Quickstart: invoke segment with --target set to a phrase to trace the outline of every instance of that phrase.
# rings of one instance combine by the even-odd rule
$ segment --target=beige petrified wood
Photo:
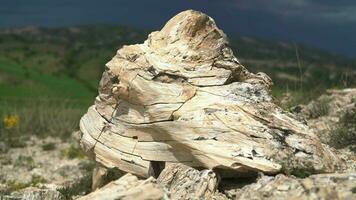
[[[181,13],[174,17],[159,31],[151,33],[143,44],[124,46],[107,64],[100,83],[99,94],[94,104],[82,118],[80,124],[82,134],[81,143],[84,150],[98,162],[108,168],[117,168],[144,177],[158,175],[164,164],[175,163],[183,163],[190,166],[231,171],[236,175],[244,176],[256,172],[275,174],[283,169],[294,168],[306,168],[318,171],[333,171],[339,161],[319,140],[309,128],[273,103],[270,93],[271,79],[263,73],[252,74],[235,58],[224,33],[217,27],[213,19],[202,13],[190,10]]]
[[[227,199],[225,195],[219,193],[217,189],[218,185],[218,176],[211,170],[205,170],[199,171],[197,170],[182,164],[171,164],[165,168],[157,179],[151,177],[145,180],[141,180],[137,177],[131,174],[127,174],[117,180],[111,182],[100,189],[78,199],[79,200],[91,200],[95,199],[105,200],[128,199],[138,200],[149,199],[151,200],[156,199],[168,200],[169,199],[175,200],[188,199],[206,199],[223,200]]]
[[[78,200],[161,200],[169,198],[164,198],[165,192],[163,188],[156,183],[154,178],[149,178],[145,180],[139,180],[135,175],[127,174],[117,180],[113,181],[101,188],[85,196],[78,198]]]
[[[218,188],[219,178],[212,170],[205,170],[199,171],[197,170],[182,164],[171,164],[166,167],[162,172],[158,178],[157,181],[161,186],[165,188],[169,195],[169,199],[207,199],[222,200],[227,199],[224,195],[218,192]]]

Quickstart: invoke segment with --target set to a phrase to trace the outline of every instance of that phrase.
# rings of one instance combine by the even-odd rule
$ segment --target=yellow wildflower
[[[19,126],[19,122],[20,120],[18,115],[10,115],[6,116],[3,120],[4,126],[6,129],[11,129]]]

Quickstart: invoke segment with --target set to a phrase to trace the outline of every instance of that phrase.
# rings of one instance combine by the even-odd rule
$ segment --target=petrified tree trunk
[[[210,170],[199,171],[190,167],[180,164],[169,164],[162,172],[157,180],[152,177],[145,180],[140,180],[135,175],[127,174],[119,179],[110,183],[99,189],[79,199],[80,200],[87,200],[98,199],[103,200],[126,199],[170,199],[174,200],[187,199],[208,199],[223,200],[227,199],[225,195],[218,193],[217,189],[218,183],[218,179],[215,173]]]
[[[319,140],[308,127],[274,104],[269,91],[272,83],[269,77],[263,73],[253,74],[238,62],[230,49],[225,35],[216,25],[213,19],[202,13],[190,10],[180,13],[169,21],[160,32],[152,32],[143,44],[123,46],[107,65],[100,84],[99,93],[95,103],[81,119],[80,128],[83,134],[81,143],[85,151],[94,157],[96,161],[109,168],[116,167],[124,171],[145,177],[159,173],[161,165],[172,163],[183,163],[190,166],[233,171],[238,175],[244,176],[259,172],[274,174],[284,169],[307,168],[316,171],[333,171],[338,160]]]

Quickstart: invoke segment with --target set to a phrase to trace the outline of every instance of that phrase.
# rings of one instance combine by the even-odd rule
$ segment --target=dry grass
[[[59,137],[64,139],[68,137],[73,131],[78,129],[78,125],[80,118],[86,109],[84,108],[78,103],[71,101],[62,100],[36,99],[31,99],[29,100],[14,101],[6,100],[0,101],[0,115],[2,122],[0,125],[0,138],[12,147],[19,147],[23,146],[26,139],[33,135],[40,137],[45,137],[50,136]],[[9,126],[9,123],[5,123],[5,119],[9,119],[9,116],[16,116],[17,120],[16,125]]]
[[[310,115],[309,117],[314,119],[319,117],[324,116],[328,114],[330,109],[330,99],[327,97],[323,97],[318,99],[312,104],[312,106],[310,111]]]

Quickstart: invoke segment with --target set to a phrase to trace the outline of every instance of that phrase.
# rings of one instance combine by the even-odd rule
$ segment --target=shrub
[[[71,146],[65,149],[61,152],[63,157],[70,158],[68,159],[72,159],[76,158],[81,159],[85,158],[85,154],[82,150],[82,149],[74,147],[76,146],[71,145]]]
[[[73,199],[74,196],[80,195],[84,195],[90,193],[91,191],[92,178],[90,174],[88,174],[83,177],[76,183],[73,184],[73,185],[61,188],[58,189],[58,190],[65,198],[65,199],[69,200]]]
[[[42,146],[42,150],[46,151],[50,151],[55,150],[56,146],[55,147],[55,143],[48,143],[43,145]]]
[[[330,104],[330,99],[326,97],[322,97],[320,98],[312,104],[312,106],[310,110],[310,118],[316,118],[327,115],[329,113],[330,107],[329,102]]]
[[[329,145],[330,145],[336,148],[342,148],[346,147],[350,145],[356,144],[356,108],[346,112],[340,119],[338,123],[335,127],[331,132],[329,143]],[[355,148],[351,148],[351,150],[353,149]]]
[[[305,178],[317,173],[312,163],[307,161],[305,162],[301,162],[294,159],[293,160],[293,155],[289,155],[285,157],[281,163],[281,167],[282,166],[281,172],[289,176],[289,175],[293,175],[298,178]]]
[[[297,169],[293,169],[293,172],[292,170],[291,174],[299,178],[306,178],[310,176],[314,173],[315,173],[314,169],[310,168],[295,168]]]

